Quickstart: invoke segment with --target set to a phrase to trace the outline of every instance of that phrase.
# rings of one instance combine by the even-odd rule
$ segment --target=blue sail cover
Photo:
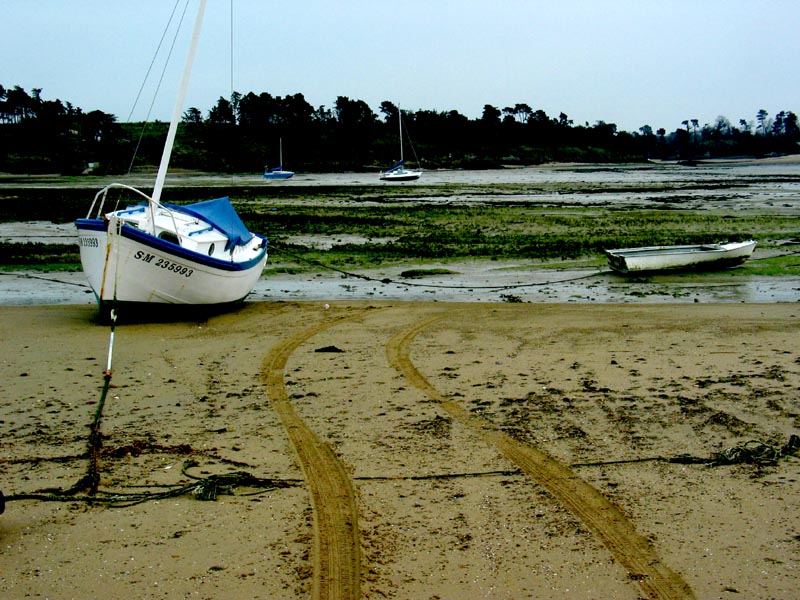
[[[389,169],[387,169],[386,173],[390,173],[403,168],[404,166],[404,161],[399,161],[399,162]]]
[[[236,246],[242,246],[246,244],[252,239],[253,235],[247,228],[231,204],[228,196],[183,206],[165,205],[170,208],[202,219],[219,230],[230,239],[226,249]]]

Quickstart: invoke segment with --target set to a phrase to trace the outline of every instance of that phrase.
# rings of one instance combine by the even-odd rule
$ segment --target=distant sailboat
[[[264,178],[268,180],[281,180],[291,178],[295,172],[283,170],[282,145],[282,138],[279,141],[279,157],[280,163],[278,166],[271,169],[265,166]]]
[[[111,183],[97,193],[86,218],[76,220],[82,266],[103,314],[125,304],[168,304],[218,306],[240,302],[250,293],[262,274],[267,258],[267,241],[265,237],[250,232],[226,197],[179,206],[164,203],[160,201],[199,37],[206,1],[200,0],[193,37],[155,183],[152,196],[125,184]],[[106,198],[111,189],[124,189],[132,192],[145,202],[122,208],[116,208],[117,199]],[[104,209],[107,201],[115,207]]]
[[[419,179],[422,174],[422,170],[407,170],[404,165],[403,146],[402,117],[400,110],[398,106],[398,114],[400,145],[400,160],[392,167],[382,173],[380,179],[386,181],[398,182],[409,181]]]

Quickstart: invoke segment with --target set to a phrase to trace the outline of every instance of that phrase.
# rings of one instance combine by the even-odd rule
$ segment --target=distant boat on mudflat
[[[419,179],[422,174],[422,170],[410,170],[406,169],[403,154],[403,143],[402,114],[398,107],[399,136],[400,142],[400,160],[393,166],[382,173],[380,177],[381,180],[393,182],[400,182],[411,181]]]
[[[288,179],[294,176],[294,172],[283,170],[282,143],[282,138],[279,142],[279,159],[280,163],[279,166],[271,168],[265,167],[263,178],[267,180],[281,180]]]
[[[749,241],[714,244],[639,247],[605,250],[609,265],[614,271],[624,274],[634,274],[646,272],[698,270],[715,270],[733,267],[741,264],[751,257],[757,243],[754,239]]]

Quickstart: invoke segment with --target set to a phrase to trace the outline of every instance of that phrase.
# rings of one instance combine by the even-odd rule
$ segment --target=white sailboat
[[[399,137],[400,139],[400,160],[392,167],[382,173],[380,179],[386,181],[398,182],[409,181],[419,179],[422,174],[422,170],[409,170],[405,168],[403,152],[402,114],[398,106]]]
[[[191,44],[153,191],[152,196],[125,184],[112,183],[97,193],[86,218],[76,220],[82,266],[103,313],[125,304],[225,305],[242,301],[252,290],[262,273],[267,259],[267,238],[248,231],[227,197],[180,206],[163,203],[160,200],[199,38],[206,2],[200,0]],[[140,204],[108,210],[109,190],[127,190],[138,196]]]
[[[279,141],[279,160],[280,162],[278,166],[271,169],[265,166],[264,179],[271,180],[281,180],[291,178],[295,172],[283,170],[282,143],[282,137]]]

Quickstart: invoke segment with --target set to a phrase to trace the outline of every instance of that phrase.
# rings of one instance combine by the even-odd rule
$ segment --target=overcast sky
[[[644,124],[672,131],[688,118],[712,124],[720,114],[734,123],[754,119],[758,110],[800,112],[800,0],[492,0],[406,0],[400,3],[381,0],[296,1],[234,0],[209,0],[186,107],[195,106],[206,114],[220,96],[230,97],[232,79],[235,91],[283,95],[301,93],[313,107],[332,107],[338,95],[365,101],[378,114],[381,101],[388,100],[410,110],[456,110],[472,119],[480,116],[486,103],[502,108],[523,102],[556,118],[563,111],[575,124],[614,123],[622,130],[635,131]],[[42,89],[42,99],[68,101],[86,111],[97,109],[127,120],[172,10],[175,0],[0,0],[0,85]],[[177,39],[174,70],[167,73],[152,117],[169,120],[197,3],[191,0],[185,35]],[[153,94],[150,86],[133,114],[133,120],[144,119]],[[233,62],[231,58],[231,12],[233,16]]]

